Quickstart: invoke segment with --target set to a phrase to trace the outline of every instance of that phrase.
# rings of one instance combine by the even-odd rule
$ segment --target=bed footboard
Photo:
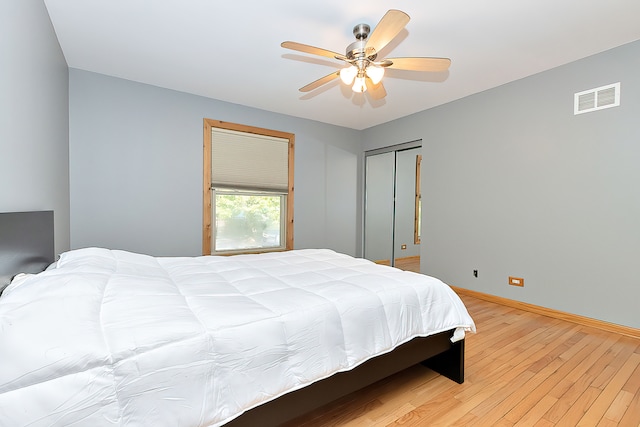
[[[422,362],[423,365],[460,384],[464,383],[464,354],[465,342],[464,339],[452,344],[450,349],[442,353],[436,355]]]

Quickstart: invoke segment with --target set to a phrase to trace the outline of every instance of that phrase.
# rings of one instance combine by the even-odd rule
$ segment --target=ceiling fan
[[[369,90],[373,99],[380,99],[386,96],[386,91],[382,83],[382,78],[386,68],[402,70],[436,72],[445,71],[449,68],[451,61],[447,58],[422,57],[378,58],[378,53],[385,47],[402,31],[411,18],[404,12],[397,10],[389,10],[383,17],[372,32],[368,24],[359,24],[354,27],[353,33],[357,40],[348,46],[344,55],[325,49],[290,41],[281,42],[281,47],[307,53],[332,58],[343,61],[349,65],[345,68],[331,73],[299,89],[302,92],[309,92],[337,78],[341,79],[344,84],[351,85],[354,92],[364,92]]]

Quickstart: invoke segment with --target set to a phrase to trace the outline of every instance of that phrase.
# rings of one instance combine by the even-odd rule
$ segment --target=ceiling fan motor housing
[[[356,25],[353,29],[353,33],[357,40],[357,41],[352,43],[347,47],[345,56],[351,60],[364,60],[365,58],[371,61],[375,60],[377,55],[374,51],[367,55],[366,46],[368,36],[370,32],[370,26],[363,23]],[[369,48],[370,52],[373,49]]]
[[[366,24],[362,23],[357,25],[353,28],[353,33],[357,40],[363,40],[367,38],[370,32],[370,26]]]
[[[354,60],[363,59],[366,57],[366,50],[365,52],[366,41],[362,40],[363,41],[357,41],[352,43],[347,47],[345,56],[350,60]]]

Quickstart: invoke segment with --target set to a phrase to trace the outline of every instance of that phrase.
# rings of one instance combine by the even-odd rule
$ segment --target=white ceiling
[[[401,0],[395,1],[297,0],[44,0],[69,67],[90,71],[280,113],[357,129],[363,129],[445,103],[640,39],[640,0]],[[355,40],[351,30],[356,24],[367,23],[373,28],[389,8],[401,9],[412,17],[405,29],[380,55],[386,57],[421,56],[450,57],[453,63],[447,73],[423,73],[388,70],[384,82],[388,95],[381,101],[373,101],[365,94],[356,94],[336,80],[308,94],[298,92],[299,88],[343,66],[339,61],[283,49],[279,43],[289,40],[344,53],[346,46]]]

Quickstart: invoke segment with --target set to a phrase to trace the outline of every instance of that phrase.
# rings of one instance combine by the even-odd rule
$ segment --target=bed
[[[326,249],[308,249],[256,255],[185,257],[160,257],[103,248],[82,248],[64,253],[42,273],[18,274],[0,297],[0,425],[150,425],[159,426],[278,425],[419,362],[460,383],[464,380],[464,334],[476,329],[460,298],[445,284],[434,278],[383,266]],[[15,247],[15,254],[29,255]]]

